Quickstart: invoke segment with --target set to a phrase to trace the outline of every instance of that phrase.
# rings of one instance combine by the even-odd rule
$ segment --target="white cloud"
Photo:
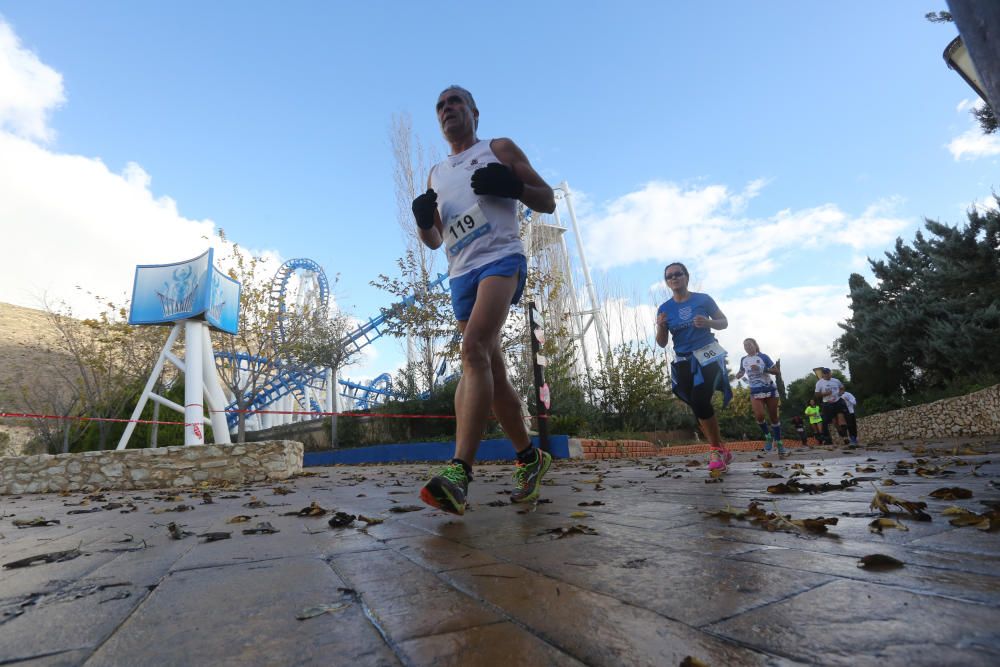
[[[780,358],[783,374],[787,383],[799,378],[818,366],[835,366],[828,350],[833,341],[843,333],[838,324],[850,316],[850,302],[845,286],[816,286],[789,288],[780,288],[769,285],[762,285],[727,298],[719,305],[730,322],[729,329],[716,333],[722,345],[729,351],[731,366],[735,366],[744,353],[742,342],[747,337],[755,338],[764,352],[774,359]]]
[[[996,155],[1000,155],[1000,136],[983,134],[979,126],[970,128],[947,144],[948,149],[956,161],[967,159],[974,159]]]
[[[39,61],[36,55],[22,48],[11,28],[0,19],[0,224],[3,230],[4,261],[0,266],[0,301],[37,308],[43,304],[64,302],[79,316],[93,315],[98,306],[88,292],[120,303],[130,296],[135,265],[174,262],[197,256],[210,245],[220,249],[220,267],[225,268],[226,244],[219,241],[213,221],[188,219],[180,214],[173,199],[153,196],[150,176],[141,166],[131,161],[120,174],[114,173],[99,159],[59,153],[43,145],[54,133],[48,125],[48,114],[63,101],[61,75]],[[261,275],[271,277],[281,260],[273,253],[252,253],[264,256]]]
[[[970,110],[975,107],[978,107],[982,105],[982,101],[977,98],[965,98],[958,103],[956,107],[956,111],[959,112]]]
[[[0,131],[8,131],[18,136],[40,141],[49,141],[55,136],[48,124],[49,113],[65,101],[61,74],[40,62],[35,54],[23,48],[17,36],[9,25],[0,18]]]
[[[853,216],[831,203],[800,210],[782,210],[765,219],[742,217],[738,213],[745,210],[748,201],[759,193],[765,182],[759,180],[752,183],[736,195],[723,185],[710,185],[698,188],[683,188],[675,183],[651,182],[641,189],[618,198],[581,219],[588,259],[595,267],[607,269],[650,260],[664,263],[678,259],[698,265],[704,275],[710,275],[713,288],[718,289],[738,284],[750,277],[767,275],[778,267],[780,251],[800,247],[814,248],[838,244],[857,249],[889,242],[912,221],[892,215],[900,201],[897,197],[874,202],[859,216]]]

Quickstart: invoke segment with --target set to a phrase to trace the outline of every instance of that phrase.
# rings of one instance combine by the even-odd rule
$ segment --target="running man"
[[[816,382],[815,391],[816,398],[822,400],[822,417],[824,426],[834,425],[842,438],[844,445],[849,445],[846,423],[847,406],[841,396],[845,389],[839,379],[832,377],[831,368],[822,368],[822,378]],[[832,444],[832,437],[828,436],[828,444]]]
[[[728,328],[728,321],[713,299],[708,294],[689,292],[689,274],[687,268],[682,263],[670,263],[664,269],[664,279],[673,296],[659,307],[656,322],[656,342],[661,347],[666,347],[670,335],[673,335],[675,359],[671,366],[672,391],[677,397],[691,407],[710,446],[709,472],[724,473],[732,459],[732,454],[722,443],[718,420],[711,403],[715,390],[723,391],[725,406],[732,397],[725,361],[726,352],[718,343],[711,329],[722,330]]]
[[[743,344],[747,354],[740,360],[740,368],[736,376],[737,381],[746,375],[749,384],[753,414],[765,439],[764,452],[770,452],[773,444],[777,449],[779,457],[784,457],[786,453],[782,441],[781,426],[778,414],[778,391],[772,375],[776,376],[780,374],[780,367],[767,355],[761,352],[755,338],[746,338]]]
[[[516,215],[518,200],[533,210],[551,214],[555,209],[554,192],[532,167],[524,153],[508,137],[482,141],[476,137],[480,113],[471,93],[460,86],[450,86],[439,95],[436,106],[437,119],[451,152],[449,156],[430,170],[427,192],[414,199],[412,209],[422,242],[433,250],[445,245],[453,308],[462,338],[461,353],[463,372],[456,394],[456,447],[453,459],[433,476],[421,490],[420,497],[425,503],[451,513],[464,515],[473,463],[491,410],[517,450],[512,502],[531,502],[538,498],[541,480],[551,465],[552,455],[532,447],[521,413],[521,400],[509,380],[500,344],[500,332],[511,306],[519,301],[525,284],[527,264]]]

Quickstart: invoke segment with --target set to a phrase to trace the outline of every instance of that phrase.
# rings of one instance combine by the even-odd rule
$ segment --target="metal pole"
[[[596,296],[596,291],[594,287],[586,260],[582,241],[572,201],[572,194],[567,182],[563,181],[558,187],[563,190],[577,245],[581,266],[585,279],[585,283],[594,313],[595,322],[602,359],[606,357],[610,350],[607,330],[604,324],[603,314]]]
[[[231,444],[230,434],[225,412],[227,403],[219,381],[215,363],[215,356],[211,341],[211,334],[207,324],[202,323],[203,354],[202,358],[203,366],[204,391],[207,403],[210,409],[210,420],[213,430],[213,442],[217,444]]]
[[[185,354],[184,445],[204,445],[204,394],[203,365],[201,361],[203,350],[203,323],[195,320],[185,320]]]
[[[176,323],[173,327],[155,364],[141,396],[120,440],[116,449],[120,450],[125,449],[132,433],[135,429],[136,421],[141,415],[142,410],[153,392],[153,388],[162,371],[165,362],[180,332],[180,323]]]
[[[543,368],[538,362],[537,358],[540,346],[535,332],[536,328],[541,328],[541,324],[536,324],[534,315],[535,311],[535,302],[530,300],[527,304],[528,315],[529,335],[531,343],[533,373],[535,388],[536,413],[538,420],[539,446],[543,451],[550,451],[548,432],[548,408],[542,400],[542,389],[548,390],[544,380]]]

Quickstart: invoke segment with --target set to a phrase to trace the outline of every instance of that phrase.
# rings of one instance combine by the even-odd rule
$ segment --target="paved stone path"
[[[1000,444],[932,443],[928,446],[796,450],[788,460],[742,452],[723,482],[708,483],[703,461],[688,469],[689,456],[650,459],[558,462],[534,512],[507,503],[510,466],[481,466],[471,490],[472,510],[461,519],[422,506],[418,511],[393,513],[413,505],[427,466],[404,465],[319,468],[282,486],[293,493],[275,493],[275,485],[221,489],[183,493],[108,493],[85,501],[86,494],[0,497],[0,564],[57,551],[82,552],[69,560],[0,570],[0,666],[123,665],[679,665],[688,655],[708,665],[807,664],[866,665],[1000,665],[1000,533],[952,526],[943,511],[952,504],[985,513],[984,501],[1000,501]],[[826,535],[766,530],[747,521],[710,517],[703,512],[726,508],[745,510],[753,499],[794,518],[837,517]],[[906,529],[885,528],[882,535],[871,533],[873,485],[901,499],[926,502],[932,521],[901,520]],[[855,487],[818,494],[772,495],[765,487],[788,480],[798,464],[809,476],[796,479],[815,484],[869,476]],[[322,507],[385,520],[332,529],[324,517],[286,516],[316,503]],[[884,553],[905,563],[898,569],[874,571],[858,568],[859,556]],[[928,497],[935,488],[956,486],[973,491],[970,499],[947,501]],[[18,529],[13,522],[38,517],[60,521],[56,525]],[[280,533],[243,535],[264,520]],[[168,536],[168,523],[195,534],[176,541]],[[197,534],[231,531],[231,539],[209,542]],[[550,531],[585,525],[587,531],[560,536]],[[124,507],[69,515],[115,503]],[[245,523],[227,523],[237,514],[251,516]],[[269,506],[247,507],[255,499]]]

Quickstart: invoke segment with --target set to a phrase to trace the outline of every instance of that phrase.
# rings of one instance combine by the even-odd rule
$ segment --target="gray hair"
[[[454,90],[460,92],[465,99],[467,104],[474,110],[478,110],[474,99],[471,93],[463,87],[458,85],[450,85],[441,92],[438,97],[449,91]]]

